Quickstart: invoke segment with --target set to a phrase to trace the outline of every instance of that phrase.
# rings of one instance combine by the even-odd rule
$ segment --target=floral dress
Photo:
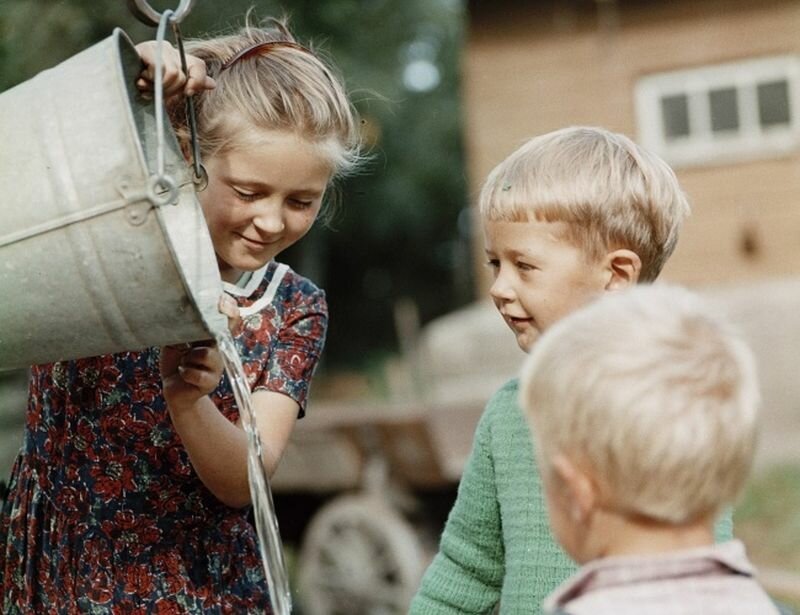
[[[172,425],[161,391],[158,347],[144,350],[36,366],[32,367],[24,442],[12,472],[8,496],[0,517],[4,556],[0,562],[3,613],[93,614],[270,613],[268,593],[255,530],[248,519],[248,510],[231,508],[218,501],[198,478]],[[322,349],[327,325],[327,308],[323,292],[284,265],[272,262],[253,275],[246,289],[225,285],[238,301],[245,325],[236,342],[252,390],[265,389],[284,394],[299,402],[302,414],[312,373]],[[224,416],[235,422],[239,415],[226,375],[211,397]]]

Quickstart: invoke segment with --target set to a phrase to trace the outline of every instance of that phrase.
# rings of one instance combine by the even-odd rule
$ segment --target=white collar
[[[249,297],[259,286],[265,275],[268,268],[274,261],[270,261],[261,268],[255,271],[251,274],[249,279],[243,287],[233,283],[223,281],[223,290],[229,294],[238,297]]]

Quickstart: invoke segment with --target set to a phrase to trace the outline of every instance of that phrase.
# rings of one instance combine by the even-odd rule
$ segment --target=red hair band
[[[222,64],[220,71],[223,71],[229,68],[238,61],[252,57],[256,55],[262,55],[262,52],[267,52],[271,49],[277,47],[288,47],[300,50],[313,55],[311,51],[299,44],[291,41],[268,41],[254,44],[242,49]]]

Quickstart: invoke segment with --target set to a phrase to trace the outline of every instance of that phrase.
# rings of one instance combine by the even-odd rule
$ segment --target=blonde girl
[[[24,443],[14,467],[0,526],[6,541],[0,569],[4,613],[269,613],[269,597],[254,529],[247,519],[250,497],[247,477],[246,438],[217,347],[210,344],[198,347],[169,347],[32,366]],[[227,296],[220,309],[235,321],[235,339],[253,395],[254,411],[269,471],[274,472],[297,418],[303,416],[311,377],[324,343],[328,317],[324,291],[274,258],[305,235],[317,218],[332,180],[352,169],[359,159],[358,125],[340,79],[316,53],[298,44],[284,23],[274,21],[266,28],[249,26],[233,35],[188,43],[188,76],[181,73],[177,52],[165,48],[165,90],[168,94],[197,92],[198,132],[209,185],[197,195],[206,217]],[[143,60],[142,88],[152,79],[156,44],[143,42],[137,48]],[[178,96],[169,112],[188,153],[186,123]]]

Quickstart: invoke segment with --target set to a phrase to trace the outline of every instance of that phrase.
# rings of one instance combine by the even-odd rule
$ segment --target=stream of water
[[[251,395],[241,361],[230,333],[226,331],[217,336],[217,341],[242,419],[248,442],[248,467],[249,485],[259,543],[273,610],[276,615],[288,615],[291,611],[291,596],[280,535],[268,475],[262,460],[262,447],[252,408]]]

